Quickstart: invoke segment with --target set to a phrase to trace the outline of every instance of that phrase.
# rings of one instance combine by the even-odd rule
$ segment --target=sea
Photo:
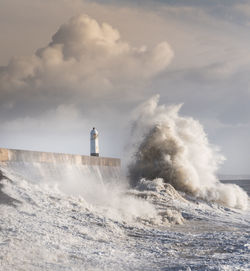
[[[165,270],[182,271],[223,270],[227,271],[244,270],[250,270],[250,180],[223,180],[224,183],[232,183],[241,187],[248,193],[248,204],[242,208],[235,208],[217,202],[175,189],[172,185],[159,178],[153,180],[141,179],[137,186],[132,188],[127,183],[126,177],[118,177],[111,180],[96,178],[88,167],[40,165],[36,163],[27,164],[23,162],[10,166],[0,165],[0,270],[7,271],[21,270],[26,271],[46,270],[65,271],[85,270],[90,271],[112,270],[117,271],[148,271]]]

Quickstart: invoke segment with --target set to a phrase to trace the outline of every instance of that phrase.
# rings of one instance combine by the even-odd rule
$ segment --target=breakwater
[[[101,157],[56,153],[32,151],[7,149],[3,148],[0,148],[0,164],[1,168],[5,168],[18,175],[33,182],[45,181],[61,183],[65,182],[69,183],[76,179],[92,179],[99,182],[112,182],[115,180],[119,179],[120,175],[121,160],[117,158]]]
[[[20,150],[8,149],[0,148],[0,162],[16,162],[20,161],[27,162],[52,163],[63,163],[81,165],[103,166],[120,167],[121,163],[120,159],[116,158],[100,157],[90,156],[78,155],[58,153],[43,152],[33,151]]]

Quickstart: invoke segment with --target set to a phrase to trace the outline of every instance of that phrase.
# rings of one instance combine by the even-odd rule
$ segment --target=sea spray
[[[139,182],[136,190],[128,190],[133,194],[154,201],[161,207],[161,214],[159,224],[156,217],[151,225],[145,227],[145,221],[141,215],[141,223],[123,222],[109,217],[99,208],[90,204],[80,197],[67,195],[48,186],[47,188],[35,182],[24,181],[16,172],[10,173],[10,169],[0,166],[4,176],[2,181],[4,193],[19,201],[16,205],[0,204],[0,246],[0,264],[3,270],[9,271],[20,270],[20,265],[26,271],[43,270],[119,270],[123,271],[136,270],[158,271],[163,270],[186,270],[191,266],[192,270],[249,270],[249,213],[225,209],[218,206],[200,201],[186,201],[178,196],[176,190],[161,179],[151,181],[143,179]],[[172,223],[180,222],[174,208],[181,211],[186,220],[183,226],[174,226],[170,228],[161,225],[165,218]],[[147,211],[144,205],[145,201],[141,201],[143,210]],[[96,189],[102,189],[98,185]],[[51,177],[50,172],[47,177]],[[133,208],[138,208],[132,204]]]
[[[134,141],[131,145],[135,148],[131,163],[129,164],[128,173],[131,185],[136,187],[141,178],[152,180],[158,178],[162,178],[165,182],[173,185],[177,189],[209,201],[214,201],[233,208],[246,209],[248,200],[247,193],[236,185],[224,184],[220,183],[216,176],[216,172],[220,164],[224,161],[224,157],[219,153],[218,149],[210,144],[201,124],[192,118],[179,116],[179,111],[182,105],[170,106],[158,105],[159,97],[157,94],[144,103],[135,110],[134,120],[132,127]]]
[[[33,187],[39,187],[40,190],[48,191],[52,195],[55,193],[62,193],[63,198],[67,196],[73,199],[78,199],[83,202],[85,207],[96,214],[103,216],[107,219],[111,219],[122,223],[146,225],[163,225],[167,226],[173,224],[182,224],[183,220],[181,213],[177,211],[173,213],[162,213],[150,198],[141,197],[137,191],[130,189],[126,181],[123,181],[122,177],[119,179],[106,179],[95,173],[98,173],[98,167],[92,167],[84,165],[73,165],[41,163],[27,163],[20,161],[21,162],[9,163],[5,165],[0,165],[0,170],[9,180],[13,180],[11,184],[7,179],[4,182],[4,189],[8,191],[8,195],[22,203],[22,199],[19,200],[20,196],[15,193],[15,188],[23,184],[26,188]]]

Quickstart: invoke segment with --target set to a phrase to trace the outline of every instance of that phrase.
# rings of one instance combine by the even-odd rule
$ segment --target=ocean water
[[[243,210],[227,207],[212,201],[207,201],[176,190],[169,184],[164,184],[161,178],[150,181],[142,179],[136,188],[132,189],[125,185],[122,179],[109,181],[96,178],[89,179],[85,173],[88,169],[71,166],[67,168],[59,165],[52,169],[51,165],[44,165],[19,163],[11,166],[0,166],[1,173],[0,218],[0,270],[57,270],[184,270],[250,270],[250,211],[249,207]],[[67,181],[77,189],[68,191]],[[39,168],[39,176],[34,173]],[[23,167],[23,172],[16,170]]]
[[[107,168],[103,169],[93,166],[74,165],[69,163],[38,163],[22,157],[18,161],[0,165],[0,269],[4,271],[22,270],[26,271],[47,270],[63,271],[76,270],[96,271],[103,270],[112,271],[129,270],[133,271],[182,270],[186,271],[195,270],[199,271],[208,270],[242,271],[250,270],[250,218],[249,181],[220,182],[216,174],[224,158],[215,147],[210,144],[201,124],[197,120],[179,115],[180,106],[170,106],[158,105],[159,97],[154,96],[136,109],[132,122],[132,133],[123,164],[127,164],[126,177],[121,175],[116,169]]]

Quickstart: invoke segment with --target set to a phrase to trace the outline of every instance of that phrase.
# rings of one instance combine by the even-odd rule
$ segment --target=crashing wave
[[[139,107],[136,112],[133,127],[133,136],[137,141],[132,143],[135,149],[132,161],[129,166],[129,175],[131,186],[136,187],[142,178],[152,181],[157,178],[162,178],[165,183],[169,183],[179,190],[209,201],[214,201],[232,208],[247,209],[248,197],[246,192],[236,185],[226,184],[220,183],[216,176],[216,172],[219,166],[224,160],[223,156],[219,154],[218,150],[210,145],[202,126],[197,120],[179,115],[180,105],[167,107],[158,105],[159,96],[155,96]]]

